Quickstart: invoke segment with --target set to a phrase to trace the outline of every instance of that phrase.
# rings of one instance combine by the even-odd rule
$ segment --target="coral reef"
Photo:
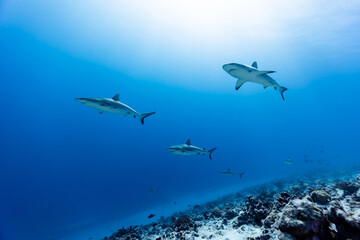
[[[345,239],[360,240],[360,175],[334,179],[315,179],[310,178],[299,181],[279,181],[247,189],[240,192],[203,205],[197,205],[183,213],[177,213],[167,218],[161,218],[158,222],[148,225],[123,228],[106,239],[117,240],[128,239],[185,239],[193,240],[200,239],[237,239],[260,240],[276,239],[283,240],[314,240],[332,240]]]

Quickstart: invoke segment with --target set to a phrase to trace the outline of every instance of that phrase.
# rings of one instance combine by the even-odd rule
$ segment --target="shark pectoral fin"
[[[187,143],[185,144],[190,146],[191,144],[191,142],[189,138],[186,142]]]
[[[119,94],[117,93],[112,99],[115,101],[119,101]]]
[[[251,66],[255,68],[258,68],[257,62],[255,61],[254,61]]]
[[[255,72],[257,76],[264,75],[272,73],[275,73],[275,71],[258,71],[256,72],[255,70]]]
[[[235,89],[238,90],[246,81],[239,79],[238,79],[236,83]]]

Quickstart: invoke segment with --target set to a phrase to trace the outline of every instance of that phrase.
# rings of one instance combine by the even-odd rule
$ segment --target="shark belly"
[[[125,111],[127,110],[116,106],[115,106],[103,104],[85,104],[88,106],[96,109],[100,112],[106,112],[118,114],[123,115],[130,115],[131,113],[131,111]]]
[[[198,151],[181,150],[178,150],[172,153],[175,153],[173,154],[180,155],[192,156],[199,155],[204,155],[206,154]]]
[[[196,155],[194,153],[186,151],[176,150],[178,151],[171,152],[177,155],[182,155],[187,156]]]
[[[190,147],[186,146],[176,147],[177,146],[169,148],[169,152],[170,152],[176,155],[184,155],[188,156],[199,155],[205,155],[206,153],[205,151],[201,149],[197,149],[196,147]]]
[[[271,86],[275,84],[273,83],[276,83],[272,78],[266,75],[258,75],[258,71],[247,71],[249,70],[239,68],[239,69],[234,70],[230,71],[229,72],[230,75],[240,80],[242,81],[240,82],[251,82],[263,85],[265,87]]]
[[[267,86],[271,86],[275,88],[276,89],[278,89],[282,87],[273,79],[269,76],[267,75],[263,75],[265,76],[261,76],[261,80],[262,79],[264,83],[263,85],[267,87]]]
[[[238,70],[234,70],[228,73],[230,74],[230,75],[240,80],[242,81],[240,82],[251,82],[255,83],[262,84],[265,82],[263,79],[256,75],[256,72],[249,72],[248,70],[244,69],[236,69]]]
[[[96,105],[98,106],[96,107],[99,112],[106,112],[123,115],[126,116],[130,115],[136,117],[140,115],[137,112],[126,105],[125,104],[109,101],[110,102],[106,101]]]
[[[127,116],[130,115],[135,117],[139,115],[139,114],[135,112],[130,109],[128,109],[120,107],[108,107],[106,111],[112,113],[123,115]]]
[[[263,85],[265,87],[271,86],[272,84],[266,79],[261,76],[258,76],[254,78],[253,81],[255,83],[257,83]]]

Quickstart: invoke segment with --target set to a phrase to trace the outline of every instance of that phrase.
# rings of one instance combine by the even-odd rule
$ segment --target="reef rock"
[[[249,196],[245,204],[246,206],[246,213],[249,219],[253,221],[256,224],[261,226],[262,224],[262,220],[264,220],[267,216],[269,213],[272,206],[271,205],[269,202],[264,202],[264,203],[260,200],[253,198],[255,197]]]
[[[141,239],[141,229],[136,226],[135,227],[131,226],[127,228],[124,228],[120,229],[110,237],[110,240],[115,239]],[[107,239],[106,237],[105,239]]]
[[[247,213],[243,211],[240,211],[239,215],[233,223],[233,227],[236,228],[237,228],[244,224],[248,223],[249,219]]]
[[[299,239],[304,239],[311,238],[315,236],[323,236],[319,239],[330,239],[328,228],[329,224],[322,212],[315,204],[305,199],[301,200],[297,199],[290,202],[284,208],[281,216],[278,222],[278,226],[280,230],[285,233],[288,233]]]
[[[182,231],[190,230],[190,229],[194,227],[194,225],[192,221],[189,217],[180,217],[182,218],[178,218],[175,222],[175,227],[177,232]]]
[[[324,190],[315,190],[310,193],[310,196],[314,202],[321,204],[328,204],[330,202],[331,198],[331,196]]]
[[[277,199],[276,207],[278,208],[283,207],[289,202],[291,196],[287,193],[286,192],[282,192],[278,198]]]
[[[350,197],[341,201],[331,202],[331,206],[328,212],[328,219],[335,227],[336,231],[334,235],[336,239],[360,239],[360,203],[355,201]]]
[[[227,212],[226,210],[225,217],[227,220],[230,220],[234,218],[238,215],[235,211],[232,210],[228,210]]]
[[[280,233],[278,236],[278,240],[295,240],[297,239],[292,236],[292,235],[284,233]]]
[[[213,207],[212,214],[213,216],[217,217],[221,217],[223,213],[224,212],[217,207],[215,207],[214,209]]]
[[[350,195],[358,191],[360,187],[359,184],[352,182],[340,182],[342,183],[337,183],[335,186],[335,187],[344,191],[344,195],[347,196],[345,195]]]
[[[263,225],[267,228],[271,228],[274,223],[275,223],[278,218],[278,216],[275,211],[272,211],[265,219],[263,223]]]
[[[357,174],[356,181],[356,182],[360,184],[360,173],[358,176]]]

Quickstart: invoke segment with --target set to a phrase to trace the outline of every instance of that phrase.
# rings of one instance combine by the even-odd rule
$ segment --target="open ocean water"
[[[273,179],[354,166],[359,163],[360,121],[360,1],[341,2],[329,0],[313,1],[179,1],[81,0],[77,1],[13,0],[1,0],[0,5],[0,88],[1,115],[0,170],[0,240],[35,239],[82,239],[81,232],[91,232],[95,228],[101,238],[115,231],[114,222],[118,222],[117,227],[151,222],[147,216],[157,210],[155,219],[186,208],[189,204],[202,203],[239,189]],[[284,102],[279,92],[254,83],[245,83],[239,90],[235,90],[236,80],[222,69],[223,64],[236,63],[250,65],[257,60],[259,70],[273,70],[270,76],[287,89]],[[108,113],[99,114],[96,110],[77,103],[74,98],[111,98],[118,93],[120,101],[141,113],[156,112],[141,124],[139,118]],[[188,138],[193,145],[208,149],[217,147],[210,160],[208,156],[176,156],[166,149],[171,146],[185,143]],[[238,173],[245,172],[242,178],[222,175],[217,173],[228,169]],[[289,157],[294,164],[283,164]]]

